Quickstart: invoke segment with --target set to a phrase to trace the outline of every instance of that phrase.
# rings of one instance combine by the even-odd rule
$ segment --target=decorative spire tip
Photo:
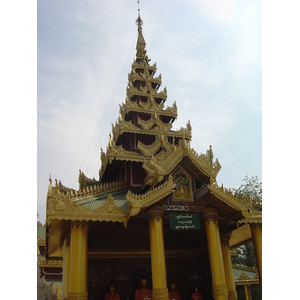
[[[138,17],[136,21],[136,25],[141,26],[143,25],[143,22],[140,16],[140,15],[139,0],[137,1],[138,7]]]

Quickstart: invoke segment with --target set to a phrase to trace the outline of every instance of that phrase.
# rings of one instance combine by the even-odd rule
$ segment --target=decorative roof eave
[[[43,238],[38,237],[37,240],[37,246],[40,247],[41,246],[45,246],[45,240],[41,239]]]
[[[135,58],[132,64],[131,63],[131,67],[133,70],[140,69],[144,69],[153,71],[155,73],[157,69],[156,62],[152,65],[146,64],[148,63],[143,62],[143,64],[138,63]]]
[[[251,207],[246,210],[245,208],[242,212],[243,217],[244,215],[244,219],[238,221],[238,225],[243,224],[262,224],[262,213],[254,208],[252,205]]]
[[[97,185],[98,183],[98,182],[95,178],[91,179],[86,176],[85,175],[80,169],[79,171],[79,175],[78,179],[80,190],[86,189],[87,187],[92,185],[93,186]],[[76,192],[75,190],[72,191]]]
[[[103,206],[99,208],[93,210],[87,207],[77,205],[75,199],[82,199],[92,195],[96,195],[94,191],[90,191],[85,194],[81,194],[80,198],[75,195],[61,193],[57,188],[52,186],[51,182],[48,189],[47,200],[47,218],[46,223],[49,225],[53,220],[88,221],[107,221],[118,222],[123,223],[126,228],[127,222],[130,216],[130,211],[129,206],[126,211],[118,207],[110,193]],[[113,185],[106,185],[106,186],[110,192],[111,191],[115,190]],[[109,190],[109,186],[113,188]]]
[[[187,155],[191,160],[198,168],[200,170],[207,176],[211,178],[211,182],[215,182],[217,175],[221,168],[221,166],[217,158],[215,162],[213,162],[213,158],[212,145],[206,152],[206,154],[202,154],[198,155],[194,149],[189,146],[190,145],[183,141],[181,141],[182,146],[181,147],[186,150],[187,154]]]
[[[208,189],[210,192],[212,194],[220,200],[228,205],[234,209],[242,211],[246,211],[252,206],[252,202],[250,197],[243,196],[237,196],[232,193],[230,189],[224,188],[223,186],[219,187],[216,182],[212,183],[214,184],[208,185]]]
[[[177,131],[164,131],[157,126],[148,131],[144,131],[134,125],[130,122],[123,121],[119,127],[118,123],[116,127],[114,127],[113,134],[122,134],[125,132],[141,134],[155,135],[161,137],[166,136],[179,138],[183,138],[189,140],[191,139],[191,127],[188,121],[187,128],[182,128]],[[107,153],[105,154],[101,148],[101,160],[102,164],[101,169],[105,169],[108,162],[111,163],[114,159],[119,160],[125,160],[139,162],[144,162],[145,158],[144,156],[136,152],[129,151],[125,150],[122,146],[116,146],[115,143],[116,138],[114,135],[113,139],[109,138],[109,144],[107,148]],[[171,149],[170,144],[162,138],[161,144],[167,149]],[[99,174],[104,173],[101,170]]]
[[[136,152],[133,152],[125,150],[122,146],[115,146],[115,145],[108,148],[108,157],[109,163],[112,163],[113,160],[130,161],[139,162],[143,162],[145,159],[146,158],[142,155]]]
[[[156,138],[155,142],[150,145],[144,145],[142,142],[138,141],[138,143],[137,147],[141,152],[144,156],[148,157],[152,157],[161,147],[169,152],[173,151],[172,150],[172,146],[173,148],[175,147],[174,142],[174,137],[173,140],[173,144],[171,144],[168,142],[168,138],[167,136],[163,134],[160,134],[156,136]]]
[[[213,155],[211,148],[208,150],[206,155],[202,154],[198,156],[195,151],[190,146],[187,140],[181,140],[177,146],[173,145],[168,151],[162,151],[157,155],[152,157],[151,161],[144,161],[143,167],[147,173],[144,183],[144,185],[150,185],[152,186],[163,180],[164,176],[172,172],[176,166],[180,163],[184,156],[187,156],[203,174],[210,178],[211,178],[211,182],[214,182],[219,171],[221,167],[218,161],[214,162],[212,160]]]
[[[140,212],[142,208],[146,208],[158,202],[167,196],[175,191],[176,184],[175,184],[171,175],[170,175],[167,181],[163,184],[150,190],[150,191],[144,194],[138,195],[133,193],[129,191],[128,192],[126,196],[126,199],[129,203],[131,207],[130,214],[132,216],[136,215]]]
[[[153,155],[160,149],[161,145],[161,144],[156,136],[156,140],[153,144],[149,145],[144,145],[142,142],[138,141],[137,148],[138,149],[140,150],[143,155],[147,157],[151,157]]]
[[[145,102],[140,105],[136,102],[129,100],[127,96],[125,100],[126,101],[125,105],[123,102],[122,107],[120,104],[120,109],[119,114],[121,119],[124,119],[127,113],[132,111],[136,112],[145,113],[146,109],[149,114],[159,113],[160,116],[165,116],[172,117],[176,119],[177,117],[177,107],[176,102],[175,100],[172,107],[168,107],[165,109],[160,109],[158,110],[159,105],[153,106],[152,105],[151,99],[149,99]]]
[[[143,130],[151,130],[155,124],[165,132],[166,132],[170,131],[172,127],[172,123],[168,123],[166,124],[160,120],[158,114],[156,113],[152,113],[150,119],[146,121],[138,117],[137,123],[141,126]]]
[[[43,258],[40,256],[38,258],[39,267],[42,268],[42,267],[55,268],[62,268],[63,266],[63,262],[62,260],[54,259],[56,260],[51,259],[47,259]]]
[[[163,122],[157,121],[158,126],[152,127],[152,128],[148,130],[140,128],[136,126],[129,121],[126,121],[119,119],[119,123],[115,123],[115,125],[112,125],[112,133],[113,137],[109,139],[109,144],[117,142],[119,136],[126,132],[131,133],[149,135],[154,135],[163,134],[167,136],[172,137],[184,139],[191,140],[192,136],[191,127],[189,122],[188,121],[187,126],[188,127],[184,128],[181,127],[179,130],[174,131],[169,129],[172,127],[172,124],[164,124]],[[102,158],[102,153],[101,156]]]
[[[147,81],[151,83],[158,84],[156,85],[160,86],[162,82],[162,77],[160,73],[159,76],[153,78],[153,74],[149,75],[151,74],[140,73],[139,75],[134,69],[132,72],[128,74],[128,78],[129,82],[142,81],[144,82]]]
[[[253,205],[257,202],[248,196],[238,195],[233,194],[231,190],[223,187],[223,184],[220,188],[215,181],[212,184],[208,185],[208,189],[213,195],[226,204],[234,209],[241,211],[244,218],[238,221],[238,226],[241,224],[251,224],[253,223],[258,224],[262,224],[262,213],[254,208]]]
[[[127,101],[126,102],[127,105],[131,105],[129,103],[133,101],[128,100],[127,99],[131,99],[133,96],[137,96],[149,98],[150,97],[151,99],[156,98],[164,100],[168,99],[167,98],[167,91],[166,86],[163,91],[157,92],[156,89],[152,89],[151,87],[149,92],[149,87],[141,88],[140,90],[134,87],[130,81],[129,83],[129,87],[127,87],[127,91],[126,95],[127,95],[126,99]],[[163,110],[164,104],[163,102],[160,104],[159,105],[153,102],[152,100],[152,105],[154,105],[157,110]]]
[[[47,214],[46,221],[47,225],[51,224],[52,220],[81,221],[109,221],[123,223],[125,227],[127,227],[127,223],[130,217],[139,213],[142,208],[145,208],[161,200],[170,194],[175,190],[176,185],[173,180],[171,175],[168,180],[163,184],[155,188],[144,194],[136,195],[129,190],[124,200],[127,200],[129,204],[126,211],[118,207],[114,199],[110,193],[102,206],[93,210],[87,207],[76,204],[76,201],[72,201],[69,194],[62,193],[56,188],[49,184],[47,199]]]

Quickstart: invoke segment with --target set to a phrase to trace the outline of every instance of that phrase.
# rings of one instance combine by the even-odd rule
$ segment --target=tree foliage
[[[242,181],[242,182],[241,186],[237,189],[233,189],[233,190],[236,194],[241,195],[248,196],[253,199],[260,199],[262,202],[262,184],[259,180],[257,176],[248,177],[250,176],[246,175]]]
[[[262,202],[262,183],[260,183],[257,176],[248,177],[250,176],[245,176],[240,187],[237,189],[233,189],[235,194],[248,196],[252,199],[258,199]],[[233,263],[245,266],[253,267],[257,267],[256,262],[254,247],[252,239],[244,244],[237,247],[237,254],[232,258]]]
[[[237,247],[237,251],[235,256],[232,257],[232,262],[235,264],[256,268],[257,267],[255,255],[254,246],[252,240],[250,240],[244,244]]]

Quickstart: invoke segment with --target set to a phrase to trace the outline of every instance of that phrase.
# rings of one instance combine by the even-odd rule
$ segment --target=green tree
[[[259,180],[257,176],[248,177],[250,176],[245,176],[240,187],[237,189],[232,189],[235,194],[248,196],[257,203],[257,201],[261,203],[262,201],[262,184]],[[245,266],[253,267],[257,268],[254,246],[252,240],[251,240],[239,246],[238,245],[236,255],[232,259],[233,263]],[[258,286],[251,286],[252,294],[252,299],[261,299],[261,295],[260,290]],[[245,299],[244,289],[239,288],[241,289],[237,289],[238,299]],[[253,205],[255,208],[261,210],[261,206],[257,207],[254,203]]]
[[[243,195],[248,196],[252,199],[260,199],[258,200],[262,201],[262,184],[259,180],[257,176],[248,177],[250,176],[246,175],[242,181],[242,182],[241,186],[237,189],[233,189],[233,192],[239,195]]]
[[[240,195],[249,196],[253,200],[257,200],[262,201],[262,184],[259,180],[257,176],[248,177],[250,176],[245,176],[240,187],[236,189],[232,189],[234,193]],[[235,257],[233,257],[233,263],[239,264],[245,266],[256,267],[256,261],[254,247],[252,239],[244,244],[237,247],[237,253]]]

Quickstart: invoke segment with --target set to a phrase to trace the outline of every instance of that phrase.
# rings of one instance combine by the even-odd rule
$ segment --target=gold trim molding
[[[61,268],[63,267],[63,263],[62,260],[52,259],[48,259],[42,258],[40,255],[38,258],[39,267],[42,268],[42,267],[57,268]]]
[[[172,175],[168,177],[170,178],[163,184],[151,190],[144,194],[138,194],[140,195],[135,194],[130,191],[129,190],[126,196],[126,199],[129,203],[131,208],[130,211],[130,216],[133,216],[139,213],[142,208],[145,208],[150,206],[156,203],[164,198],[173,192],[176,185],[173,181]]]
[[[215,181],[212,185],[208,185],[208,190],[215,196],[219,199],[221,200],[229,206],[237,210],[246,209],[246,210],[252,206],[252,202],[250,197],[244,196],[238,196],[233,194],[231,190],[223,187],[223,184],[220,188]]]
[[[56,220],[91,221],[107,221],[118,222],[123,223],[126,228],[127,222],[130,216],[130,207],[128,206],[126,211],[118,207],[110,193],[105,201],[103,206],[93,210],[87,207],[76,204],[76,202],[79,198],[78,197],[78,193],[72,194],[69,193],[65,194],[60,192],[57,188],[52,186],[51,181],[48,189],[47,200],[47,224],[50,224],[52,220],[58,219]],[[95,194],[93,189],[93,191],[89,193],[89,190],[85,192],[79,193],[81,199]],[[109,186],[114,189],[115,185],[111,185],[107,184],[100,191],[106,191]]]
[[[52,220],[86,221],[110,221],[123,223],[125,227],[127,227],[127,223],[130,217],[139,213],[142,208],[145,208],[150,206],[161,200],[173,192],[175,187],[172,176],[169,176],[169,179],[163,184],[150,190],[144,194],[135,194],[128,190],[124,200],[127,200],[129,204],[126,211],[118,207],[114,199],[110,193],[102,206],[93,210],[87,207],[76,204],[77,201],[71,199],[71,195],[62,193],[55,187],[50,184],[48,189],[47,200],[47,218],[46,222],[49,226]]]

